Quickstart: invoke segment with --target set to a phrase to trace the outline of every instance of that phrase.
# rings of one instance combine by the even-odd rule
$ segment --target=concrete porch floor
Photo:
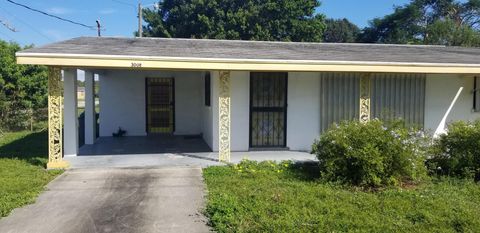
[[[71,168],[114,168],[149,167],[205,167],[217,165],[223,165],[223,163],[218,162],[218,153],[214,152],[204,152],[202,153],[166,153],[144,154],[129,154],[107,155],[82,156],[70,157],[64,157],[71,164]],[[290,151],[252,151],[248,152],[232,152],[231,157],[231,163],[237,163],[244,159],[259,161],[264,161],[268,160],[277,161],[289,160],[303,162],[316,161],[315,156],[306,152]]]
[[[134,167],[173,167],[177,166],[190,167],[204,167],[223,164],[218,161],[218,153],[211,150],[201,137],[183,136],[148,136],[144,137],[125,137],[121,138],[105,137],[99,138],[94,145],[85,145],[80,148],[79,156],[65,158],[70,164],[72,168],[111,168]],[[315,156],[306,152],[290,151],[249,151],[245,152],[232,152],[231,157],[231,163],[237,163],[246,158],[251,160],[260,161],[270,160],[275,161],[291,160],[296,161],[316,161]]]
[[[150,135],[148,136],[114,137],[101,137],[96,140],[95,144],[91,145],[83,145],[79,150],[79,155],[85,155],[91,156],[100,155],[138,154],[172,153],[204,152],[210,152],[211,150],[207,144],[204,141],[200,135],[177,136],[175,135]]]

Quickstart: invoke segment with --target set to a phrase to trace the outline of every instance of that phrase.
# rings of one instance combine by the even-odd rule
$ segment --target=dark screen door
[[[286,118],[287,96],[287,73],[274,73],[252,72],[250,79],[250,147],[286,147]]]
[[[147,78],[146,82],[147,96],[147,133],[173,133],[174,129],[174,82],[173,78]]]

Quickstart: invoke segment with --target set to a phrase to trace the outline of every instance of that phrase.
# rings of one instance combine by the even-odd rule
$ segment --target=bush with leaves
[[[447,134],[444,134],[437,138],[432,149],[432,157],[427,162],[429,169],[434,173],[441,175],[445,175],[454,176],[462,178],[475,178],[476,181],[480,181],[480,120],[473,122],[468,122],[460,121],[452,123],[448,127]]]
[[[357,121],[346,121],[337,126],[336,124],[328,131],[321,135],[320,139],[315,142],[312,147],[312,153],[316,155],[319,161],[321,169],[321,175],[324,180],[365,187],[377,187],[389,185],[400,185],[403,183],[413,183],[418,182],[427,177],[427,171],[425,165],[426,152],[428,147],[429,141],[427,136],[421,131],[404,127],[401,122],[391,123],[386,126],[381,120],[373,120],[367,123],[361,123]]]
[[[15,53],[23,49],[32,46],[21,47],[17,44],[0,40],[0,127],[6,130],[14,130],[25,129],[29,127],[32,117],[32,113],[47,106],[47,69],[45,66],[25,65],[20,65],[16,64]]]

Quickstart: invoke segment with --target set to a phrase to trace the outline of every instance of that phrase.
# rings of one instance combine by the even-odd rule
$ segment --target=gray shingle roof
[[[130,56],[167,57],[194,58],[243,59],[290,60],[303,60],[344,62],[377,62],[408,63],[446,63],[480,65],[480,48],[470,48],[435,46],[365,44],[306,43],[286,42],[265,42],[243,41],[212,40],[194,39],[139,38],[96,37],[81,37],[30,49],[19,52],[18,55],[26,55],[26,53],[57,54],[107,55]]]

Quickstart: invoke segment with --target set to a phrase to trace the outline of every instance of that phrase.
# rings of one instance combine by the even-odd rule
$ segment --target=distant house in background
[[[77,98],[80,99],[84,99],[85,97],[85,87],[78,86],[77,89]]]
[[[187,39],[83,37],[17,52],[18,64],[37,64],[50,66],[49,89],[49,128],[50,168],[67,166],[62,159],[64,151],[65,156],[77,156],[79,149],[75,94],[77,69],[85,70],[85,144],[101,147],[102,141],[95,138],[94,74],[98,74],[100,86],[100,138],[110,137],[120,126],[135,141],[141,136],[158,146],[170,144],[153,135],[199,135],[213,152],[218,152],[220,160],[229,161],[230,151],[269,150],[293,150],[308,151],[313,141],[332,124],[339,121],[356,119],[366,121],[375,118],[389,119],[402,118],[407,124],[420,126],[433,131],[443,130],[446,122],[454,120],[471,120],[479,118],[480,100],[478,91],[480,87],[480,49],[454,47],[368,44],[339,44],[202,40]],[[62,139],[61,73],[59,67],[64,70],[64,134]],[[138,146],[127,138],[121,140],[125,147]]]

